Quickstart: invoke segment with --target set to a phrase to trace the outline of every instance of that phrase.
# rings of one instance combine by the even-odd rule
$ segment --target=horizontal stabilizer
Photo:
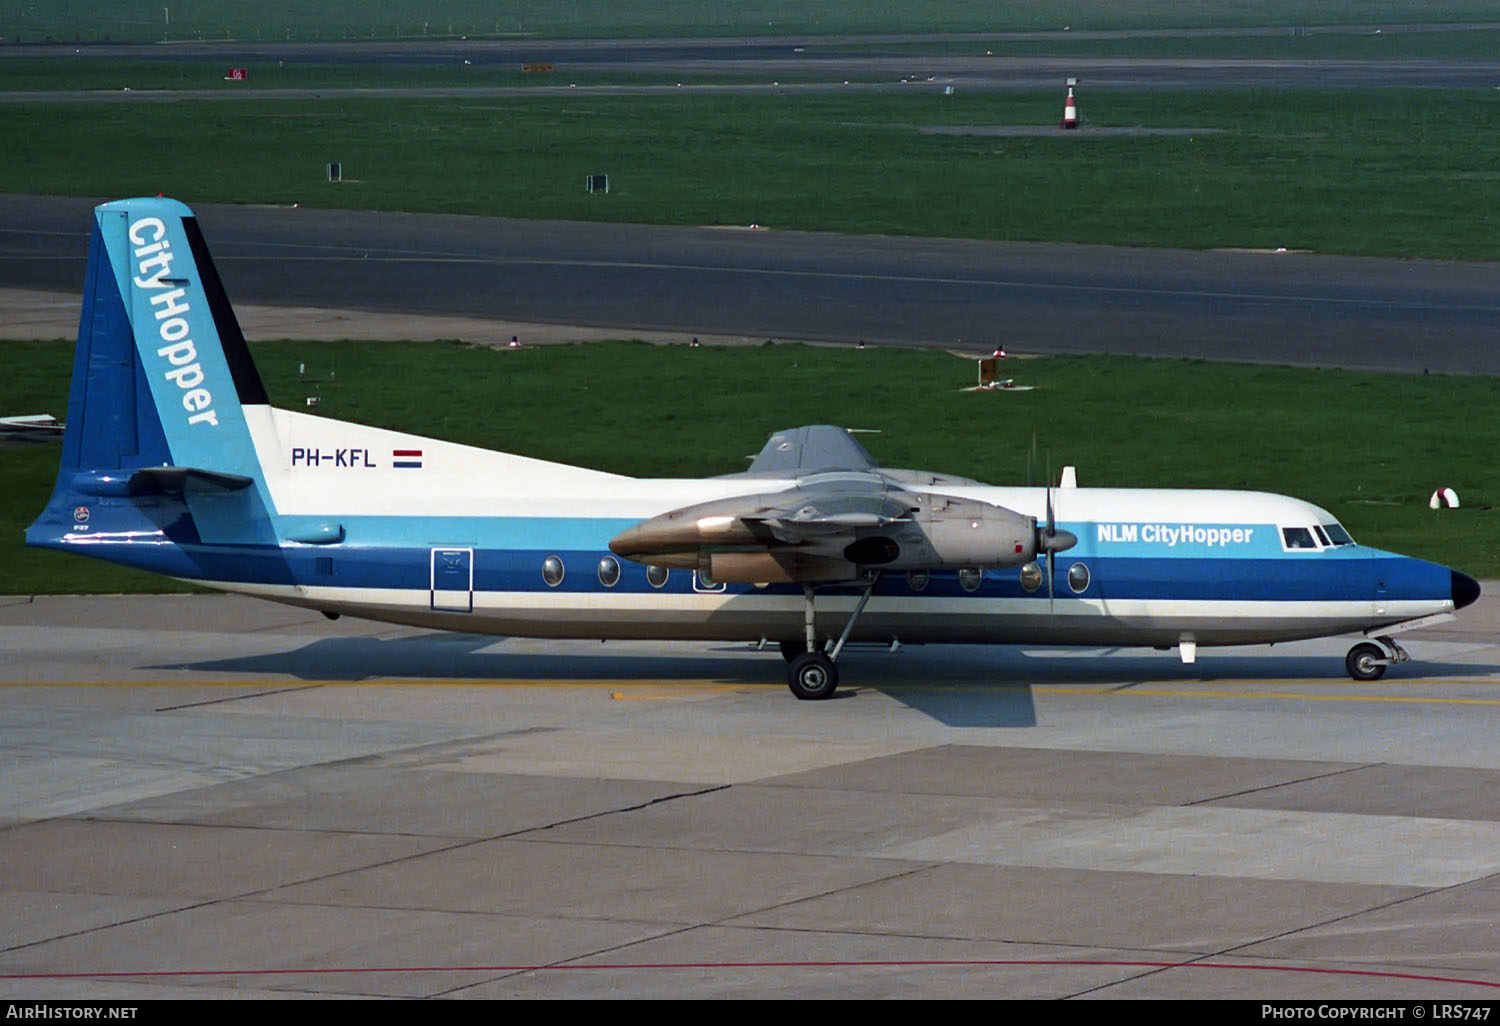
[[[183,495],[189,487],[206,491],[236,491],[248,487],[254,483],[253,477],[212,471],[197,468],[168,466],[145,468],[136,471],[130,478],[130,491],[134,494],[153,492],[171,495]]]

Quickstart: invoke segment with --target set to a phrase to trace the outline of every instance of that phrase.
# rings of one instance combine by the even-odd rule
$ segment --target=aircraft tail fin
[[[233,491],[244,508],[228,509],[222,500],[192,510],[201,536],[250,541],[265,524],[268,502],[260,463],[246,419],[245,406],[267,406],[268,398],[191,209],[165,197],[112,202],[96,207],[58,482],[48,509],[28,533],[29,544],[50,544],[84,526],[91,506],[108,507],[111,501],[155,494],[222,496]]]
[[[256,462],[240,406],[269,403],[192,211],[178,201],[159,198],[124,200],[96,208],[63,453],[64,465],[75,469],[170,465],[200,466],[231,473],[250,473]]]

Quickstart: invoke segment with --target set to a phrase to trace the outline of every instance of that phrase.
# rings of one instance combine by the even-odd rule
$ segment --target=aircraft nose
[[[1480,585],[1475,579],[1456,571],[1451,571],[1452,583],[1452,596],[1455,609],[1460,609],[1472,604],[1478,599],[1481,591]]]

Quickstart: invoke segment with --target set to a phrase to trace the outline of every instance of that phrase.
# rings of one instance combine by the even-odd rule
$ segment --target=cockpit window
[[[1333,546],[1337,546],[1354,544],[1353,539],[1343,527],[1336,523],[1330,523],[1322,526]]]
[[[1282,531],[1285,549],[1318,549],[1318,544],[1310,530],[1304,527],[1282,527]]]
[[[1324,547],[1330,547],[1331,543],[1328,536],[1325,532],[1323,527],[1319,525],[1314,525],[1314,530],[1319,540]]]

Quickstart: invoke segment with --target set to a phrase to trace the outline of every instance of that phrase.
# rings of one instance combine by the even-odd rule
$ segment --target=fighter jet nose
[[[1479,598],[1481,591],[1478,581],[1466,575],[1453,570],[1451,576],[1452,580],[1451,589],[1455,609],[1461,609],[1474,603]]]

